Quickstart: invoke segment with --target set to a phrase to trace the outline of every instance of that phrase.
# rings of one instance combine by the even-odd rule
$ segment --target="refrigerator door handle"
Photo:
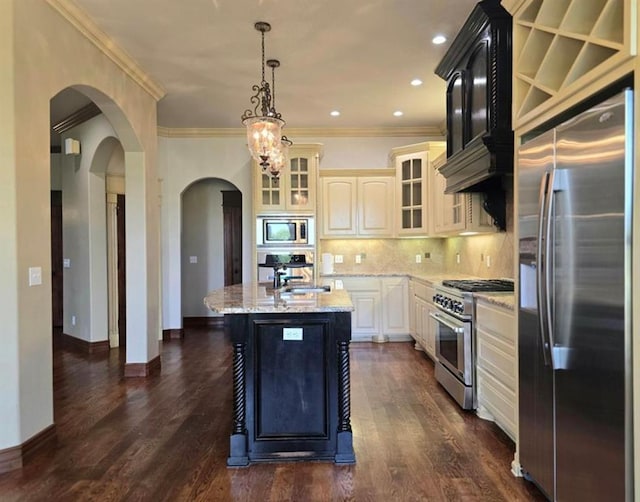
[[[547,298],[546,291],[544,272],[546,268],[546,261],[543,257],[543,240],[545,233],[545,211],[550,174],[545,172],[540,184],[539,199],[538,208],[539,206],[538,232],[537,245],[536,286],[538,309],[540,316],[540,326],[539,333],[541,341],[545,367],[551,365],[549,350],[549,345],[544,334],[548,324],[546,320],[547,309],[545,302]]]
[[[550,265],[550,258],[553,251],[552,232],[552,216],[554,201],[554,192],[555,170],[550,173],[547,188],[545,216],[545,237],[544,254],[545,258],[544,275],[544,319],[546,323],[547,343],[548,352],[552,368],[556,369],[554,354],[554,348],[553,317],[551,305],[552,304],[550,287],[552,284],[552,268]]]

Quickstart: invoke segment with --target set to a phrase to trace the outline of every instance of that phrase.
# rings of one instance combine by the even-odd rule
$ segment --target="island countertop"
[[[344,290],[333,289],[328,292],[287,293],[282,290],[272,288],[270,283],[258,283],[254,282],[228,286],[210,292],[204,299],[204,304],[212,311],[225,314],[262,313],[280,313],[284,312],[297,313],[328,312],[350,312],[354,310],[349,294]]]

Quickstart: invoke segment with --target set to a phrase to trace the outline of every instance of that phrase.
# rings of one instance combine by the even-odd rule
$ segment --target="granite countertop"
[[[326,292],[286,293],[279,289],[273,289],[270,283],[246,283],[226,287],[212,291],[204,299],[204,304],[214,312],[225,314],[252,313],[279,313],[283,312],[300,313],[327,312],[345,312],[354,310],[349,294],[344,290],[333,290]]]
[[[506,309],[513,311],[515,310],[515,297],[514,293],[510,292],[506,292],[498,293],[494,292],[492,293],[474,293],[473,295],[475,299],[487,302]]]

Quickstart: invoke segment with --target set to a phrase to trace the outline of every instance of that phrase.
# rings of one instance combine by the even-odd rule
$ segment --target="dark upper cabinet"
[[[463,71],[455,73],[451,78],[448,85],[447,94],[447,128],[448,132],[447,149],[447,155],[450,156],[463,148],[464,123],[463,114],[463,96],[464,92],[463,79]]]
[[[468,64],[468,84],[467,104],[469,127],[466,144],[471,141],[489,132],[488,115],[487,81],[488,77],[488,55],[488,44],[486,40],[482,40],[479,44],[470,57]]]
[[[512,92],[511,88],[512,72],[512,18],[500,4],[499,0],[483,0],[477,4],[436,69],[436,74],[447,81],[447,162],[439,169],[446,180],[446,193],[471,192],[485,192],[485,208],[493,216],[495,225],[505,228],[503,183],[506,175],[511,175],[513,171],[513,133],[511,123]]]

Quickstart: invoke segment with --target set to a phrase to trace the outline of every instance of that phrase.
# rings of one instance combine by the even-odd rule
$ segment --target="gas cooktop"
[[[474,279],[470,280],[443,280],[441,285],[467,292],[509,292],[514,291],[514,284],[512,280],[494,279]]]

